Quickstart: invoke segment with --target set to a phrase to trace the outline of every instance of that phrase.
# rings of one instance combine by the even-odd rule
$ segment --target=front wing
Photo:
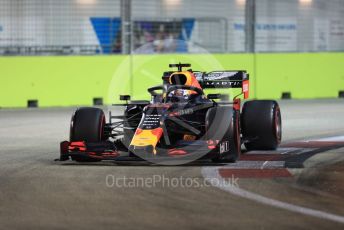
[[[60,143],[60,161],[65,161],[70,159],[78,161],[100,161],[104,160],[117,161],[138,161],[161,158],[185,158],[197,156],[200,156],[199,159],[202,159],[216,155],[221,153],[221,143],[216,142],[212,141],[201,141],[183,142],[178,145],[168,149],[162,149],[158,150],[157,154],[147,153],[139,153],[131,154],[127,151],[119,151],[115,144],[109,141],[96,143],[89,143],[82,141],[76,142],[72,142],[64,141]]]

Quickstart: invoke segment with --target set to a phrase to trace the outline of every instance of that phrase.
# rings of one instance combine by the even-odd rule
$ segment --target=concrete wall
[[[0,57],[0,107],[27,107],[27,100],[38,100],[41,107],[54,106],[92,105],[93,98],[101,97],[106,104],[116,102],[119,94],[133,94],[133,99],[148,99],[147,87],[160,84],[162,72],[166,70],[169,63],[179,62],[187,62],[192,64],[194,70],[209,71],[223,69],[246,69],[251,75],[251,98],[270,98],[277,99],[281,97],[282,92],[290,92],[293,98],[332,98],[337,97],[340,90],[344,91],[344,53],[306,53],[282,54],[218,54],[210,55],[205,54],[169,55],[136,55],[131,57],[122,55],[109,56],[57,57]],[[234,95],[236,91],[225,91]]]

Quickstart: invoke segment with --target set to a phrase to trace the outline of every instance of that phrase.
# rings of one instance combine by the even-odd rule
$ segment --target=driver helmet
[[[172,85],[183,85],[195,87],[202,89],[199,83],[194,74],[190,71],[183,71],[179,72],[176,72],[170,75],[169,82]],[[196,94],[198,93],[192,90],[178,89],[172,92],[167,96],[172,97],[177,97],[183,99],[188,99],[191,95]]]

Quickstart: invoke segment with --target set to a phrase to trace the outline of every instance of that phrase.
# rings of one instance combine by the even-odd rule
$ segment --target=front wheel
[[[104,134],[105,118],[104,112],[98,108],[86,107],[83,108],[79,108],[74,114],[71,121],[70,134],[70,142],[82,141],[89,142],[98,142],[102,141],[106,139]],[[81,161],[99,161],[96,159],[82,159],[76,158],[72,160]]]

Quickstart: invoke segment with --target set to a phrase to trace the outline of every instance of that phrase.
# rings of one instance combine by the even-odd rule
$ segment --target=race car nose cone
[[[152,145],[148,145],[146,146],[131,146],[129,147],[130,151],[134,153],[136,155],[140,157],[144,157],[146,156],[150,157],[154,155],[155,155],[155,151],[153,146]]]

